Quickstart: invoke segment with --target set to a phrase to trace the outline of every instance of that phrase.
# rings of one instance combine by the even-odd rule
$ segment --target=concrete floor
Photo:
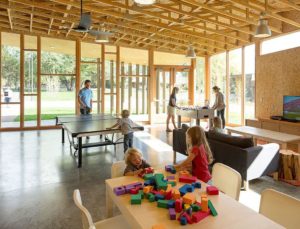
[[[110,177],[110,168],[112,163],[123,158],[122,146],[118,145],[116,156],[113,151],[113,147],[93,148],[83,151],[83,165],[82,169],[77,169],[75,159],[70,155],[69,144],[61,145],[61,130],[51,130],[47,131],[7,132],[0,133],[0,229],[37,228],[82,228],[79,211],[75,206],[72,199],[72,193],[74,189],[79,188],[81,192],[84,204],[90,211],[94,221],[103,220],[105,211],[105,189],[104,180]],[[172,133],[167,135],[162,126],[154,126],[144,132],[135,133],[134,145],[142,150],[145,158],[154,166],[162,165],[163,160],[171,164],[173,156],[171,144]],[[250,182],[250,191],[241,193],[241,202],[257,211],[259,203],[259,193],[266,188],[274,188],[296,197],[300,199],[300,189],[281,182],[276,182],[267,176]],[[184,158],[178,155],[179,160]]]

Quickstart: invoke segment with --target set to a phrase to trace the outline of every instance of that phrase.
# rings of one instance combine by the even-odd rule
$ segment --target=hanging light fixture
[[[97,34],[95,41],[97,43],[108,43],[109,41],[109,36],[106,34],[99,33],[101,34]]]
[[[190,46],[188,47],[186,57],[189,58],[196,58],[196,54],[193,46],[192,45],[188,45]]]
[[[143,5],[150,5],[155,3],[157,1],[155,0],[134,0],[135,3]]]
[[[273,34],[272,33],[268,25],[268,21],[269,20],[265,19],[265,13],[261,13],[260,18],[258,22],[258,27],[257,25],[256,31],[254,37],[260,38],[264,38],[269,37]]]

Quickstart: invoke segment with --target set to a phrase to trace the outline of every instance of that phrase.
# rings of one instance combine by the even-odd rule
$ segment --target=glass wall
[[[166,113],[170,95],[171,91],[171,70],[169,69],[163,69],[157,68],[156,71],[156,99],[157,97],[156,104],[156,112],[157,114]]]
[[[244,98],[245,104],[244,115],[245,119],[255,118],[255,45],[249,45],[251,46],[246,46],[244,51],[245,65],[245,90]]]
[[[188,89],[189,82],[188,84],[189,72],[189,68],[185,69],[187,70],[184,69],[180,71],[176,71],[175,80],[175,86],[179,88],[179,91],[177,95],[177,105],[180,106],[188,106],[190,101],[189,102],[188,92],[189,87]]]
[[[243,88],[242,81],[242,49],[236,49],[229,52],[229,93],[228,91],[229,99],[229,103],[227,107],[228,111],[228,123],[235,124],[241,124],[242,120],[241,111],[242,113],[242,86]]]
[[[197,58],[196,61],[196,69],[195,80],[194,99],[194,104],[199,106],[203,106],[204,105],[205,97],[205,58]]]

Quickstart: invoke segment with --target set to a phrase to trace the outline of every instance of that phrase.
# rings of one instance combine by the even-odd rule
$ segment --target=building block
[[[197,177],[191,176],[179,176],[179,182],[184,183],[193,183],[197,181]]]
[[[169,180],[168,179],[167,184],[169,184],[173,187],[176,186],[177,182],[176,184],[176,180]]]
[[[183,225],[187,225],[187,221],[186,216],[185,218],[184,216],[180,218],[180,224]]]
[[[165,197],[166,200],[171,200],[172,198],[172,191],[168,191],[170,192],[166,192]]]
[[[190,208],[191,206],[188,204],[184,204],[184,210],[186,210]]]
[[[162,189],[165,190],[167,189],[167,182],[164,181],[163,178],[164,180],[164,175],[162,174],[155,174],[154,176],[156,185],[158,190]]]
[[[131,189],[135,189],[136,188],[140,189],[143,188],[143,184],[141,182],[137,182],[135,183],[129,184],[124,186],[127,194],[128,193],[129,193]]]
[[[206,212],[201,211],[197,212],[192,215],[192,219],[194,223],[197,223],[205,218],[210,215],[210,212]]]
[[[154,169],[151,167],[147,167],[149,168],[145,168],[144,170],[146,174],[153,174],[154,173]]]
[[[179,176],[191,176],[189,172],[186,170],[182,170],[184,171],[179,171]]]
[[[164,200],[164,196],[160,194],[156,194],[155,197],[156,202],[157,201],[160,200]]]
[[[166,193],[166,191],[162,189],[163,190],[159,190],[159,194],[163,195],[164,197]]]
[[[149,202],[154,202],[155,200],[155,195],[151,193],[150,194],[149,192],[148,197]]]
[[[154,191],[154,187],[151,191],[152,194],[156,195],[157,194],[161,194],[159,191],[155,190]]]
[[[175,202],[175,209],[177,213],[178,211],[178,213],[182,211],[182,200],[181,199],[177,199]]]
[[[201,210],[205,212],[208,212],[209,211],[208,204],[208,199],[206,195],[204,194],[202,194],[201,197]]]
[[[168,176],[166,177],[168,181],[171,180],[175,180],[175,176],[171,175],[173,176]]]
[[[169,171],[173,174],[176,174],[176,169],[174,167]]]
[[[193,192],[194,191],[194,187],[193,186],[189,184],[187,184],[183,185],[183,186],[179,188],[179,191],[182,196],[186,194],[188,192]]]
[[[191,219],[190,215],[185,212],[182,212],[179,217],[178,220],[181,220],[181,218],[186,218],[187,222],[187,223],[192,224],[193,222],[192,217]]]
[[[149,193],[153,190],[153,186],[145,186],[143,189],[144,193]]]
[[[218,214],[211,201],[209,199],[208,202],[208,206],[209,208],[211,213],[214,217],[218,215]]]
[[[134,194],[136,195],[131,195],[131,202],[132,206],[134,204],[141,204],[141,196],[138,194]]]
[[[144,185],[145,186],[151,186],[152,185],[152,181],[150,180],[145,180]]]
[[[190,185],[190,187],[189,185],[186,189],[187,192],[193,192],[194,191],[194,187]]]
[[[167,210],[168,206],[168,202],[170,201],[166,200],[159,199],[157,202],[157,207],[162,208],[166,208]]]
[[[206,189],[207,194],[210,195],[218,195],[219,193],[219,191],[217,187],[213,186],[207,186]]]
[[[153,229],[166,229],[165,225],[163,224],[155,224],[157,225],[153,225],[152,228]]]
[[[154,176],[151,172],[150,174],[145,174],[143,177],[144,180],[146,181],[150,180],[154,180]]]
[[[173,189],[172,192],[172,197],[174,200],[182,198],[181,197],[179,190],[175,189]]]
[[[197,212],[201,210],[201,207],[200,206],[196,204],[192,204],[191,207],[193,211],[193,212]]]
[[[195,182],[191,184],[193,185],[192,186],[195,188],[196,188],[200,189],[201,187],[201,183],[199,182]]]
[[[191,205],[191,204],[195,203],[196,199],[196,196],[192,193],[186,193],[183,197],[183,203]]]
[[[193,207],[189,207],[186,211],[189,216],[191,216],[193,211],[192,208]]]
[[[176,220],[176,213],[174,208],[169,208],[169,212],[170,220]]]
[[[143,190],[139,190],[138,194],[141,195],[141,199],[144,199],[144,194]]]
[[[173,167],[173,165],[166,165],[165,167],[165,171],[170,172]]]
[[[117,196],[122,195],[126,193],[125,187],[123,186],[119,186],[121,187],[115,187],[113,190],[114,192]]]
[[[138,194],[139,190],[138,188],[132,188],[134,189],[130,189],[129,193],[132,194]]]
[[[172,187],[171,184],[167,184],[167,190],[166,188],[165,192],[168,192],[172,191]]]
[[[168,208],[175,208],[175,201],[173,200],[169,200],[168,203]]]

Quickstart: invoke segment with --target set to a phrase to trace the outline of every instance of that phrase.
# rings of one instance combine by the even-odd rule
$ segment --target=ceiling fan
[[[86,32],[94,36],[96,36],[103,35],[108,37],[109,36],[113,35],[113,33],[104,31],[103,29],[101,30],[94,30],[90,29],[92,22],[92,20],[90,12],[83,12],[83,0],[81,0],[80,3],[80,19],[79,23],[76,27],[70,28],[63,28],[66,29],[70,29],[74,31],[82,33],[86,33]]]

